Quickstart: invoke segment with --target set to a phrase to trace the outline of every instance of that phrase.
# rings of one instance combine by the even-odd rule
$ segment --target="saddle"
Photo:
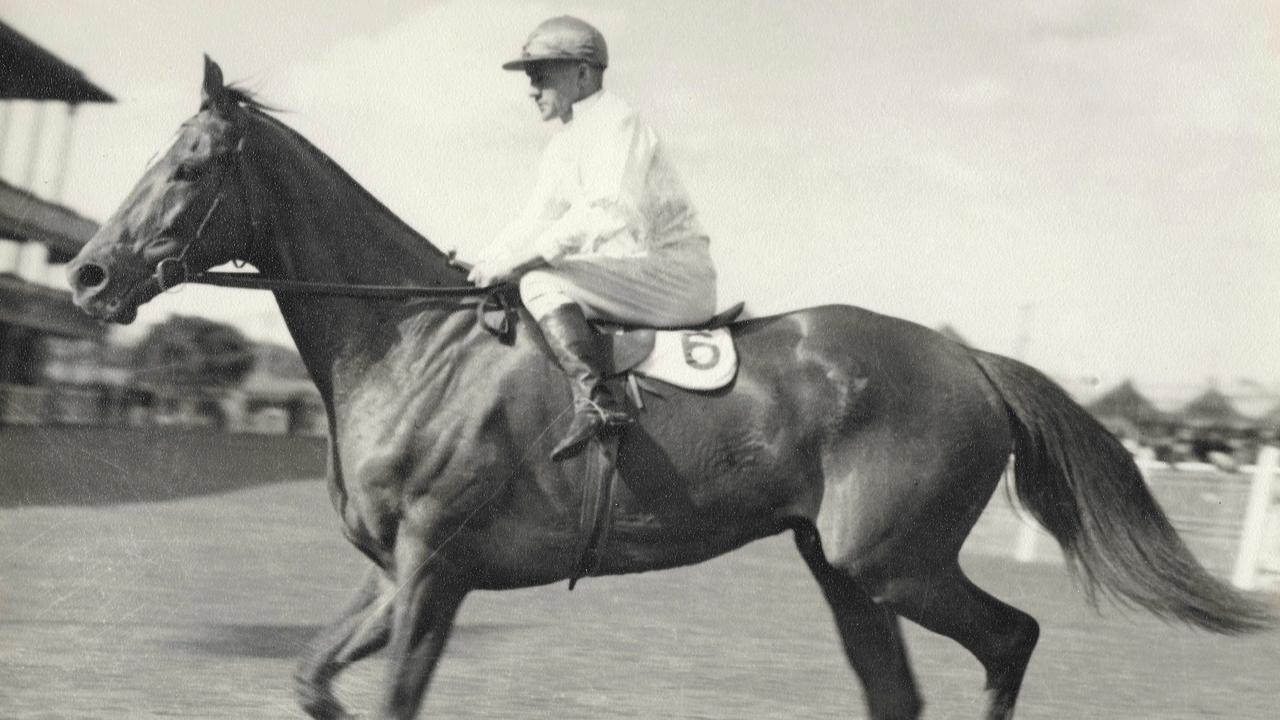
[[[732,338],[727,328],[743,311],[745,304],[740,302],[714,316],[706,323],[686,328],[664,329],[626,326],[613,323],[595,322],[604,375],[608,378],[631,374],[654,378],[686,389],[699,390],[713,390],[723,386],[731,380],[736,372],[737,360]]]
[[[702,324],[681,328],[662,328],[642,327],[593,320],[604,376],[611,379],[626,376],[632,400],[641,408],[635,376],[653,378],[681,388],[693,390],[714,390],[726,385],[736,376],[737,356],[728,326],[743,312],[746,303],[738,302]],[[504,285],[489,293],[476,305],[477,323],[505,344],[513,343],[520,301],[513,285]]]

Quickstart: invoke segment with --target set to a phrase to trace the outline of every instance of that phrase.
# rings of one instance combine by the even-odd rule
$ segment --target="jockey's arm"
[[[522,248],[514,248],[505,253],[483,260],[471,269],[467,279],[478,286],[484,287],[517,280],[524,272],[549,264],[536,247],[529,246]]]
[[[516,280],[527,271],[543,265],[553,265],[567,255],[594,253],[602,244],[628,233],[635,234],[640,221],[636,210],[657,142],[654,132],[629,115],[606,132],[593,138],[590,149],[585,152],[579,169],[583,193],[570,203],[556,196],[553,179],[557,171],[555,154],[547,153],[540,169],[538,186],[522,217],[510,225],[489,248],[468,277],[473,283],[484,286]]]

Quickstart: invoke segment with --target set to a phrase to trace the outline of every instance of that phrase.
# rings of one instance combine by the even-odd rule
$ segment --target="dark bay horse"
[[[742,367],[729,389],[704,395],[663,388],[618,440],[620,483],[600,573],[633,573],[699,562],[788,529],[828,601],[872,718],[918,718],[922,707],[899,627],[901,616],[963,644],[986,668],[987,718],[1009,718],[1039,633],[1035,619],[987,594],[967,579],[957,561],[961,545],[995,488],[1011,452],[1016,456],[1017,496],[1063,547],[1087,589],[1214,632],[1237,633],[1265,627],[1267,613],[1204,572],[1178,538],[1122,446],[1044,375],[1016,361],[963,347],[915,324],[851,307],[828,306],[734,324]],[[343,617],[318,637],[296,676],[300,703],[315,718],[347,717],[331,690],[332,679],[348,665],[386,646],[390,660],[378,717],[415,716],[463,599],[471,590],[527,587],[561,580],[573,573],[586,455],[560,464],[545,459],[572,406],[566,381],[537,344],[526,317],[509,345],[479,327],[471,303],[454,299],[412,301],[281,292],[278,305],[328,409],[331,455],[328,490],[348,537],[377,567]],[[316,148],[270,115],[245,92],[224,86],[219,67],[206,59],[203,104],[68,270],[78,306],[100,319],[125,322],[162,289],[175,264],[195,273],[240,258],[272,278],[338,284],[461,285],[464,275],[440,251],[398,219]]]

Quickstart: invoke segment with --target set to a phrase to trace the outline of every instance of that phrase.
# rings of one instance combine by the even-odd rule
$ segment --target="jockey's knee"
[[[565,305],[574,304],[575,300],[563,291],[561,282],[552,274],[542,270],[533,270],[524,274],[519,280],[519,289],[522,302],[534,319],[539,321],[556,309]]]

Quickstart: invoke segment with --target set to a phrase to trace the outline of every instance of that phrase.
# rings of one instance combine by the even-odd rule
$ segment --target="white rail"
[[[1243,522],[1240,541],[1232,576],[1232,583],[1242,589],[1251,590],[1256,588],[1264,541],[1267,536],[1268,522],[1272,513],[1275,480],[1280,471],[1280,447],[1263,447],[1260,452],[1252,476],[1248,501]]]
[[[1224,472],[1211,465],[1184,463],[1172,467],[1142,456],[1137,460],[1151,490],[1187,544],[1205,566],[1243,590],[1280,590],[1280,448],[1262,447],[1253,466],[1241,468],[1242,472]],[[1009,472],[971,534],[965,552],[1011,557],[1020,562],[1061,561],[1061,550],[1049,535],[1019,506],[1013,493],[1008,493]]]

